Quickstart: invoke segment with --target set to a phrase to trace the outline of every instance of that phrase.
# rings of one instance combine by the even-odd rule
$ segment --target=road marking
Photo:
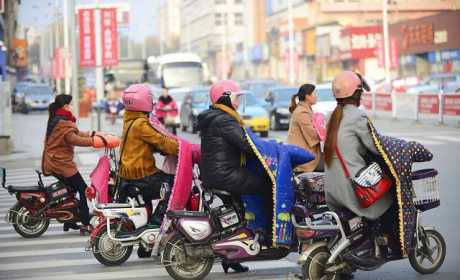
[[[446,145],[447,144],[439,141],[438,141],[423,139],[418,139],[406,137],[403,137],[401,138],[407,141],[414,141],[423,144],[423,145],[432,146]]]
[[[0,248],[11,247],[22,247],[27,246],[55,244],[61,244],[78,243],[82,243],[82,248],[83,248],[86,241],[87,241],[88,237],[82,236],[77,237],[63,238],[58,239],[54,238],[49,239],[39,238],[35,240],[25,239],[24,239],[20,241],[12,241],[5,243],[0,243]]]
[[[4,252],[0,252],[0,258],[6,258],[23,257],[34,256],[55,255],[73,253],[79,253],[83,252],[87,253],[92,254],[91,252],[85,252],[83,248],[61,248],[59,249],[46,249],[40,250],[22,251]]]
[[[53,238],[57,237],[74,236],[79,236],[79,231],[74,230],[68,231],[70,232],[65,232],[62,230],[58,231],[47,231],[41,236],[45,237],[49,237],[53,236]],[[14,232],[15,233],[1,234],[0,235],[0,239],[12,238],[16,237],[20,237],[20,235],[18,233]],[[62,225],[58,225],[61,226],[62,228]],[[43,238],[41,237],[40,237],[41,239]]]
[[[459,137],[451,136],[428,136],[427,138],[438,140],[440,140],[444,141],[460,143],[460,135]]]

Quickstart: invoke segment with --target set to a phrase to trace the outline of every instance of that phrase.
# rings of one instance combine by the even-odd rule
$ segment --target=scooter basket
[[[412,173],[412,180],[414,193],[413,200],[415,206],[418,210],[422,211],[426,211],[433,208],[440,206],[439,184],[438,179],[438,174],[437,170],[433,169],[423,169],[421,170],[417,170]]]

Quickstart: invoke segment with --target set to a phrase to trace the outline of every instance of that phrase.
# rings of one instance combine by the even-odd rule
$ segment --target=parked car
[[[371,91],[379,93],[404,93],[406,92],[408,88],[413,87],[420,85],[421,81],[420,77],[414,76],[408,76],[404,77],[399,77],[394,79],[390,82],[386,82],[385,80],[378,83],[373,86],[370,85],[371,89]]]
[[[26,82],[18,82],[13,90],[11,96],[13,112],[20,112],[26,114],[28,113],[29,109],[26,104],[25,101],[25,93],[27,89],[31,84],[32,83]]]
[[[190,88],[190,91],[186,95],[181,105],[180,110],[180,122],[182,127],[182,131],[186,131],[190,128],[193,134],[196,132],[196,127],[197,117],[200,113],[208,108],[210,104],[209,95],[210,87],[199,86],[201,87],[196,87]]]
[[[248,126],[252,131],[260,133],[261,137],[268,137],[269,131],[269,118],[263,102],[255,96],[253,92],[245,90],[243,90],[241,95],[239,95],[239,100],[240,104],[238,110],[239,114],[241,115],[246,126]]]
[[[24,94],[24,102],[28,110],[44,110],[48,109],[50,103],[54,102],[55,95],[54,91],[49,85],[45,84],[31,84],[27,87],[25,87]]]
[[[271,130],[288,129],[289,126],[290,116],[289,108],[292,96],[298,92],[298,88],[294,87],[278,86],[269,89],[265,97],[266,105],[270,118],[270,126]]]
[[[248,81],[244,81],[240,84],[242,89],[252,91],[256,97],[261,98],[265,98],[266,95],[269,89],[273,87],[281,85],[276,81],[272,80],[246,80]]]
[[[411,87],[407,90],[407,93],[439,93],[437,92],[446,93],[454,93],[460,86],[460,73],[445,73],[443,74],[434,74],[426,78],[421,84],[417,86]]]
[[[317,102],[316,104],[312,106],[313,111],[321,113],[327,116],[335,109],[337,103],[332,91],[332,84],[330,83],[323,83],[325,84],[320,84],[316,85],[315,91],[317,96]]]

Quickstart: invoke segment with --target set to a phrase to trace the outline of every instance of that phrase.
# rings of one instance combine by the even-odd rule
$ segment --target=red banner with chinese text
[[[419,105],[418,103],[419,108],[418,108],[420,113],[425,114],[438,114],[439,112],[439,99],[438,95],[434,94],[430,95],[420,95],[419,98]]]
[[[446,95],[448,94],[444,95],[444,114],[449,115],[460,116],[460,94],[452,94]]]
[[[101,25],[102,47],[102,66],[109,66],[118,64],[118,44],[117,31],[116,8],[105,8],[101,10]]]
[[[78,16],[80,40],[79,44],[80,52],[80,67],[93,67],[96,65],[95,44],[94,14],[94,9],[80,9],[78,12]]]

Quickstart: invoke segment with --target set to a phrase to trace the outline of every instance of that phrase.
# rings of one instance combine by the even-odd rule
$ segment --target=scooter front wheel
[[[122,264],[128,260],[131,254],[133,249],[132,245],[127,246],[123,246],[120,242],[115,241],[110,238],[107,231],[107,227],[104,227],[97,235],[95,239],[96,240],[93,247],[93,254],[96,259],[102,264],[106,266],[118,266]],[[116,225],[111,225],[111,235],[114,236],[115,234],[115,229]]]
[[[413,250],[409,256],[409,260],[411,265],[413,269],[422,274],[431,274],[437,271],[442,265],[444,261],[446,254],[446,246],[445,241],[443,237],[438,231],[434,230],[427,230],[419,229],[419,240],[417,243],[417,247]]]
[[[184,246],[187,242],[184,236],[177,232],[166,244],[163,254],[163,263],[169,275],[176,280],[198,280],[202,279],[208,275],[213,265],[214,258],[210,257],[193,257],[186,254]]]
[[[42,235],[48,229],[49,223],[49,219],[44,216],[45,215],[35,216],[31,215],[30,211],[25,207],[19,203],[15,203],[17,204],[10,210],[14,217],[12,218],[13,226],[16,232],[25,238],[36,238]]]

